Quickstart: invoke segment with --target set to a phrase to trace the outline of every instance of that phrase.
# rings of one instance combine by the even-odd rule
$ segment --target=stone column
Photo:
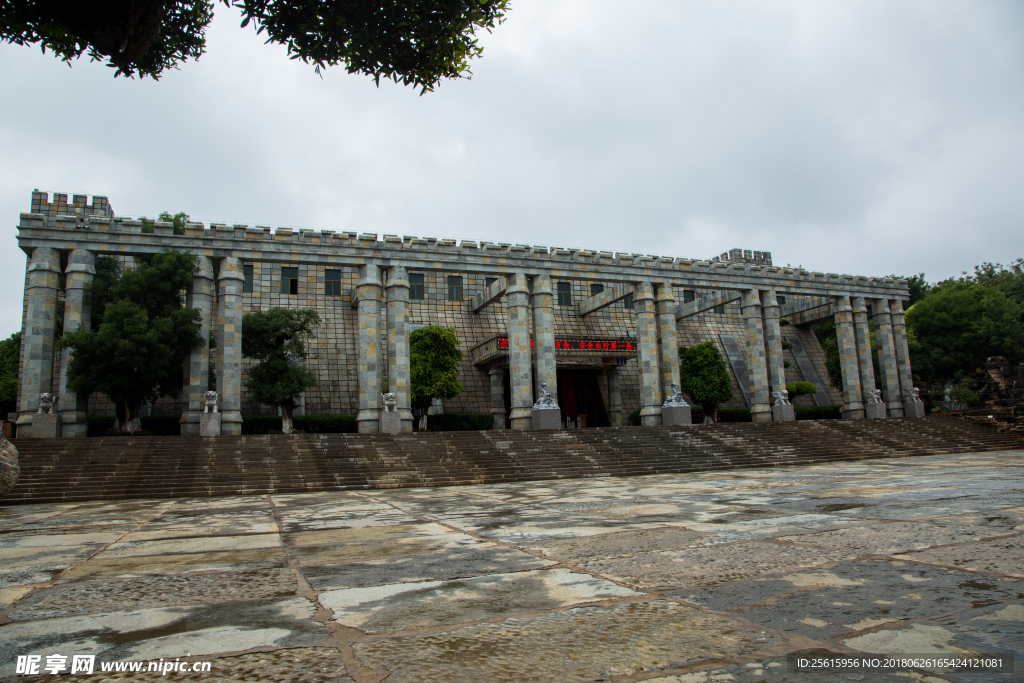
[[[381,365],[380,306],[382,295],[382,285],[378,266],[374,264],[360,266],[358,286],[358,315],[359,337],[358,345],[359,381],[359,412],[357,416],[358,433],[378,433],[381,407],[380,384]]]
[[[535,382],[535,396],[541,396],[541,383],[546,383],[547,389],[555,398],[558,394],[556,360],[554,342],[554,324],[551,280],[549,274],[534,276],[532,296]]]
[[[662,424],[661,412],[660,365],[657,344],[656,306],[652,283],[647,280],[634,284],[634,311],[640,375],[641,426],[656,426]]]
[[[767,361],[768,378],[772,393],[786,390],[785,369],[782,342],[779,307],[775,290],[769,289],[760,293],[764,320],[765,342]],[[773,419],[777,421],[790,421],[795,420],[795,413],[790,403],[780,403],[772,407]]]
[[[26,316],[23,326],[21,356],[22,362],[19,374],[18,429],[31,424],[39,406],[40,393],[52,392],[55,325],[55,316],[60,275],[60,258],[57,252],[47,247],[36,247],[28,261],[27,306]]]
[[[221,416],[221,435],[240,435],[242,426],[241,401],[242,319],[243,315],[242,294],[244,279],[241,261],[238,257],[227,257],[222,260],[218,276],[219,321],[218,344],[221,350],[217,379]]]
[[[409,337],[410,329],[408,318],[409,282],[405,266],[396,266],[392,270],[386,286],[387,295],[388,361],[388,392],[395,393],[402,432],[412,433],[413,429],[413,417],[410,406],[410,370],[411,366]]]
[[[91,325],[91,307],[85,303],[85,287],[93,280],[95,273],[95,255],[88,250],[76,248],[69,256],[66,272],[64,322],[64,333],[77,331],[81,328],[89,329]],[[62,432],[63,437],[86,437],[88,430],[87,410],[88,406],[88,395],[77,395],[68,385],[68,367],[71,355],[70,349],[64,348],[62,352],[59,410],[61,416]]]
[[[506,292],[508,307],[508,317],[507,326],[509,345],[509,357],[512,411],[510,417],[512,430],[530,429],[532,425],[531,417],[533,402],[531,363],[529,292],[525,275],[521,273],[508,274],[508,286]]]
[[[865,417],[869,419],[881,419],[887,416],[884,403],[873,403],[873,393],[876,389],[869,326],[866,303],[863,297],[856,296],[851,298],[856,345],[860,375],[861,388],[864,405]]]
[[[494,367],[489,370],[491,393],[491,413],[494,419],[492,429],[497,430],[504,430],[506,415],[504,401],[504,370],[499,367]]]
[[[768,378],[768,372],[761,309],[760,293],[756,288],[744,291],[742,299],[742,312],[745,322],[747,337],[747,346],[748,370],[751,382],[751,414],[753,422],[772,421],[772,416]]]
[[[662,283],[657,286],[656,297],[657,323],[660,348],[660,373],[662,398],[666,398],[672,395],[672,384],[680,385],[679,357],[675,313],[676,301],[670,284]]]
[[[852,307],[849,296],[841,296],[836,298],[836,307],[835,318],[843,384],[844,406],[844,418],[849,420],[864,419],[865,413],[862,398]]]
[[[609,399],[609,413],[611,426],[615,428],[622,428],[622,415],[621,398],[619,380],[619,372],[617,367],[609,367],[607,370],[607,375]]]
[[[912,398],[912,390],[914,386],[910,361],[905,316],[902,300],[896,299],[890,301],[890,307],[897,368],[902,394],[905,417],[923,417],[923,407],[920,400]]]
[[[883,396],[889,412],[889,417],[904,417],[899,378],[897,369],[895,345],[890,311],[887,299],[873,299],[872,303],[876,340],[878,344],[878,354]]]
[[[191,291],[187,295],[187,305],[198,310],[201,317],[201,327],[200,334],[204,342],[192,350],[186,359],[184,369],[184,385],[183,390],[185,405],[180,423],[180,431],[182,435],[199,435],[201,415],[205,408],[205,393],[208,389],[210,358],[209,340],[211,329],[213,297],[213,271],[212,258],[200,255],[199,271],[194,274]]]

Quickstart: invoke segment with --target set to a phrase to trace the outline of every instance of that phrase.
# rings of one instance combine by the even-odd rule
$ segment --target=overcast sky
[[[0,336],[19,330],[25,258],[15,241],[19,213],[30,209],[31,189],[108,196],[117,215],[186,211],[194,220],[502,241],[704,258],[734,247],[771,251],[776,262],[817,270],[870,275],[925,273],[931,281],[957,274],[983,261],[1009,261],[1024,255],[1024,6],[1020,0],[735,1],[514,0],[506,22],[482,40],[485,55],[473,63],[473,80],[450,81],[422,97],[413,89],[328,69],[323,78],[239,24],[237,13],[218,4],[205,55],[156,81],[112,78],[112,69],[82,59],[70,67],[35,47],[0,46],[0,220],[8,246],[0,254]]]

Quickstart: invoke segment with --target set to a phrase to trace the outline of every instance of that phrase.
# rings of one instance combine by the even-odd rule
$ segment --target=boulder
[[[4,436],[0,434],[0,499],[6,496],[14,487],[16,483],[20,472],[20,468],[18,462],[18,454],[17,450],[11,442]]]

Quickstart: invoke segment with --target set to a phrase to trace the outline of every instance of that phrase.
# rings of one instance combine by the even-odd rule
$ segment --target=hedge
[[[799,406],[795,407],[796,419],[801,420],[831,419],[841,419],[842,406],[834,406]]]
[[[171,415],[163,415],[161,416],[149,416],[140,418],[142,429],[149,432],[153,435],[180,435],[179,416]],[[87,437],[103,437],[106,431],[113,427],[114,416],[90,416],[88,420],[88,425]]]
[[[350,415],[303,415],[293,417],[293,430],[311,433],[357,433],[357,417]],[[243,416],[242,434],[260,434],[272,432],[281,432],[282,418],[278,416]]]
[[[718,412],[719,414],[719,422],[725,423],[728,422],[752,422],[751,413],[750,408],[720,408]]]
[[[491,413],[453,413],[449,414],[428,415],[428,429],[432,431],[466,431],[489,430],[493,427],[494,417]]]

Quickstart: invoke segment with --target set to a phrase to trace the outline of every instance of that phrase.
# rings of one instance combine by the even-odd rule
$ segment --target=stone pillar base
[[[412,433],[415,420],[411,410],[407,408],[399,408],[397,412],[400,420],[400,431],[403,433]]]
[[[57,438],[61,436],[61,419],[59,414],[51,413],[37,413],[34,417],[28,432],[29,438]]]
[[[184,411],[179,421],[180,435],[200,436],[200,417],[202,413],[198,411]]]
[[[772,406],[772,420],[778,422],[782,422],[795,421],[795,407],[790,403],[784,404],[778,403]]]
[[[506,417],[504,409],[492,409],[491,413],[494,419],[492,430],[505,430],[505,417]]]
[[[398,434],[402,432],[401,415],[397,412],[382,411],[379,418],[379,433],[388,434]]]
[[[663,424],[662,419],[662,408],[659,404],[658,406],[646,406],[642,407],[640,416],[641,420],[641,426],[659,426]]]
[[[767,422],[772,421],[773,415],[772,408],[767,405],[755,405],[751,410],[751,416],[752,422]]]
[[[884,419],[887,417],[887,413],[885,405],[881,403],[875,403],[873,404],[869,403],[864,405],[865,419]]]
[[[83,438],[88,436],[88,424],[70,423],[62,423],[61,432],[64,438]]]
[[[380,413],[376,408],[371,410],[360,410],[357,416],[357,429],[358,433],[379,433],[379,427]]]
[[[200,414],[199,430],[198,435],[204,437],[213,437],[221,435],[222,425],[222,417],[220,413],[204,413]]]
[[[843,419],[848,420],[858,420],[865,419],[865,412],[863,408],[845,408],[843,411]]]
[[[561,429],[561,411],[554,409],[536,409],[532,411],[531,424],[531,428],[535,430],[540,429]]]
[[[667,426],[688,425],[692,424],[692,410],[690,406],[663,406],[661,412],[662,424]]]
[[[511,413],[510,417],[511,427],[514,430],[526,430],[531,429],[532,421],[532,408],[514,408]]]
[[[235,410],[233,411],[223,411],[219,413],[221,422],[220,435],[240,436],[242,432],[242,419],[240,411]]]
[[[895,418],[904,417],[904,411],[903,404],[899,402],[889,402],[888,411],[890,417]]]
[[[919,401],[906,401],[903,403],[904,411],[904,416],[908,418],[923,418],[926,416],[924,403]]]

